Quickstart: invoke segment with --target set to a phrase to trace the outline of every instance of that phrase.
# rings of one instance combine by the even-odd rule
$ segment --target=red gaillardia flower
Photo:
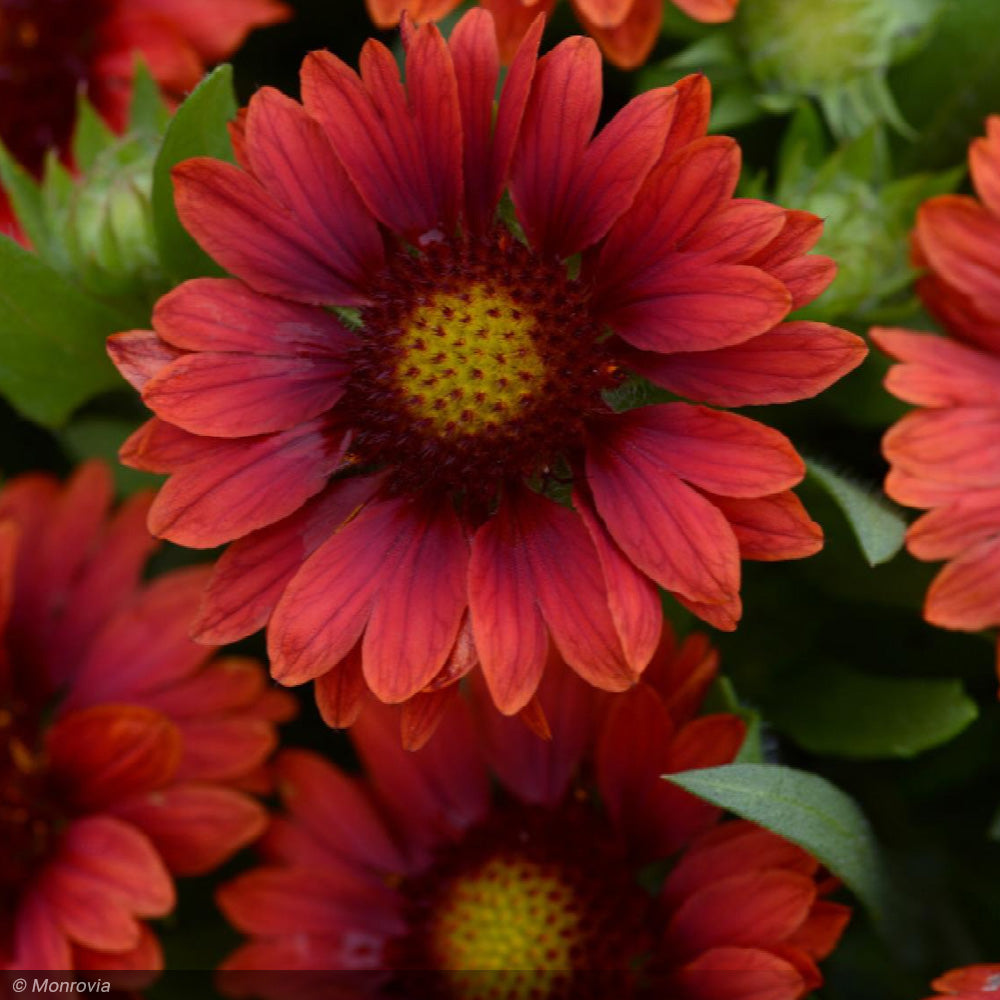
[[[38,176],[48,149],[65,152],[73,130],[79,93],[83,92],[116,130],[124,127],[136,55],[142,55],[154,77],[168,95],[179,97],[196,85],[206,66],[224,59],[236,49],[251,29],[288,18],[289,8],[275,0],[108,0],[0,0],[0,139],[18,161]],[[10,229],[9,208],[0,190],[0,232]]]
[[[644,63],[659,35],[662,18],[663,0],[571,0],[576,15],[589,34],[593,36],[610,62],[625,69],[632,69]],[[502,59],[509,61],[539,13],[550,15],[557,0],[481,0],[481,6],[494,15]],[[404,12],[417,21],[436,20],[451,12],[461,0],[366,0],[370,16],[376,25],[385,29],[399,24]],[[676,7],[695,20],[711,23],[727,22],[734,17],[739,0],[673,0]]]
[[[266,687],[266,673],[255,663],[234,656],[205,664],[211,651],[190,641],[186,632],[204,582],[203,569],[177,571],[140,586],[139,577],[152,544],[143,522],[151,498],[136,496],[109,518],[110,476],[102,465],[84,465],[65,488],[46,475],[24,475],[0,489],[0,969],[157,969],[162,963],[156,939],[143,919],[165,915],[174,906],[173,874],[198,874],[210,870],[263,830],[267,814],[239,788],[262,783],[262,765],[275,746],[274,722],[289,715],[289,695]]]
[[[936,993],[926,1000],[940,1000],[941,996],[949,997],[953,1000],[992,1000],[1000,991],[1000,964],[980,964],[952,970],[938,978],[931,984]]]
[[[512,715],[530,704],[552,642],[574,670],[602,689],[623,690],[635,683],[657,645],[662,615],[657,583],[714,625],[732,630],[740,614],[740,557],[770,560],[806,556],[821,547],[821,533],[791,491],[804,465],[786,437],[743,416],[681,402],[634,407],[637,375],[687,397],[726,407],[811,396],[861,361],[861,340],[825,324],[780,321],[829,283],[833,263],[803,254],[821,231],[818,218],[731,195],[739,172],[739,151],[732,139],[707,137],[708,85],[699,77],[638,96],[591,141],[601,102],[600,55],[590,38],[570,38],[536,63],[540,18],[509,69],[494,122],[493,101],[499,67],[490,14],[474,9],[457,25],[448,46],[433,24],[407,30],[406,89],[388,48],[370,41],[361,52],[361,78],[329,52],[310,54],[301,73],[305,107],[267,87],[253,97],[238,143],[241,167],[200,157],[175,168],[177,207],[188,230],[235,278],[190,280],[158,301],[151,330],[111,337],[111,357],[157,416],[126,441],[121,458],[131,466],[173,474],[150,509],[150,530],[183,545],[206,548],[237,539],[218,563],[194,632],[204,641],[231,641],[267,624],[273,675],[287,685],[317,679],[327,719],[351,720],[366,685],[385,703],[438,694],[479,662],[498,709]],[[507,186],[517,221],[496,207]]]
[[[949,628],[974,631],[1000,624],[1000,327],[1000,116],[988,121],[988,136],[974,141],[969,152],[972,177],[981,202],[970,196],[936,196],[920,207],[913,239],[917,263],[930,269],[917,285],[925,305],[953,337],[884,328],[872,330],[874,342],[903,363],[890,369],[885,384],[894,395],[921,408],[900,420],[885,436],[882,449],[891,466],[885,491],[900,503],[928,510],[907,531],[907,548],[922,560],[948,560],[929,588],[923,613],[928,622]]]
[[[351,732],[368,780],[347,776],[310,752],[284,750],[276,764],[286,815],[276,818],[261,843],[267,863],[221,888],[217,899],[232,924],[252,937],[225,963],[225,970],[382,970],[355,984],[393,995],[461,998],[607,996],[612,992],[596,972],[613,972],[616,997],[667,996],[674,1000],[749,996],[796,1000],[821,984],[816,962],[832,951],[849,917],[849,908],[825,899],[835,885],[808,853],[743,820],[720,822],[720,811],[661,780],[660,774],[730,762],[744,740],[745,724],[731,713],[694,717],[718,663],[704,636],[692,636],[678,649],[668,634],[642,682],[626,694],[611,698],[586,685],[562,664],[554,663],[542,684],[540,702],[553,727],[548,742],[492,710],[480,684],[454,705],[427,746],[411,754],[398,747],[391,708],[382,706],[364,715]],[[235,975],[223,987],[259,993],[262,979]]]

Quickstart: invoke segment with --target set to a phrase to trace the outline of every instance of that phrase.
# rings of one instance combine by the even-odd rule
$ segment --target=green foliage
[[[232,82],[232,67],[223,64],[204,79],[177,112],[167,129],[153,169],[152,201],[153,221],[161,262],[165,270],[175,282],[202,275],[215,275],[224,273],[197,245],[181,224],[174,206],[171,170],[178,162],[196,156],[207,156],[232,161],[233,155],[226,124],[236,116],[237,105]]]
[[[960,681],[949,679],[900,678],[869,675],[842,665],[813,662],[794,670],[785,670],[767,702],[767,717],[775,726],[806,749],[819,754],[858,759],[909,758],[954,738],[978,717],[977,705],[967,696]]]
[[[892,559],[902,547],[907,525],[901,514],[876,488],[867,489],[843,474],[838,473],[824,463],[812,459],[807,462],[808,477],[823,487],[835,501],[845,516],[868,563],[874,567]]]
[[[0,272],[5,276],[0,285],[0,390],[22,414],[49,427],[61,424],[78,405],[94,395],[118,384],[119,379],[105,353],[104,340],[109,333],[126,327],[128,319],[73,284],[32,253],[9,240],[0,238]]]
[[[779,765],[741,763],[668,775],[664,778],[703,799],[764,827],[809,851],[845,883],[865,905],[876,924],[885,927],[888,913],[892,905],[878,846],[867,819],[852,799],[820,776]]]

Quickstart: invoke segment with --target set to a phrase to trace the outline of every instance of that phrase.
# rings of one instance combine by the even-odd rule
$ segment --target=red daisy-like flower
[[[619,67],[631,69],[644,63],[659,36],[664,0],[570,0],[576,15],[587,31],[597,41],[608,60]],[[502,59],[509,61],[539,13],[550,15],[557,0],[481,0],[481,5],[494,15]],[[461,0],[366,0],[370,16],[378,27],[387,28],[399,24],[404,11],[415,21],[436,20],[451,12]],[[694,19],[702,22],[717,23],[731,20],[735,15],[739,0],[673,0],[675,6]]]
[[[920,207],[914,234],[915,260],[929,270],[917,285],[924,303],[952,336],[882,328],[871,331],[876,344],[903,363],[890,369],[885,384],[894,395],[921,408],[901,419],[885,436],[882,449],[891,466],[885,492],[902,504],[927,510],[907,531],[907,548],[917,559],[948,561],[929,587],[923,615],[929,622],[949,628],[975,631],[1000,624],[1000,328],[1000,116],[989,119],[987,136],[971,143],[970,168],[979,198],[951,195],[932,198]]]
[[[275,0],[75,0],[0,0],[0,139],[19,162],[38,176],[49,148],[65,153],[74,127],[78,96],[83,91],[116,130],[124,127],[137,53],[145,60],[154,78],[169,96],[179,97],[196,85],[206,66],[228,57],[252,29],[287,19],[290,9]],[[0,189],[0,232],[12,231],[14,225],[6,199]]]
[[[174,906],[173,874],[195,874],[210,870],[260,833],[267,821],[261,806],[238,788],[261,785],[261,767],[275,746],[274,722],[288,716],[289,695],[266,688],[266,675],[257,663],[233,657],[205,663],[211,651],[190,641],[186,632],[204,582],[203,569],[177,571],[140,586],[139,577],[152,543],[143,524],[150,497],[134,497],[109,519],[110,477],[103,465],[84,465],[65,488],[46,475],[27,475],[11,481],[0,491],[0,969],[156,969],[162,964],[156,940],[143,919],[165,915]]]
[[[718,627],[733,629],[740,614],[740,558],[781,559],[810,555],[821,546],[821,533],[791,491],[804,470],[787,438],[743,416],[680,402],[622,410],[640,376],[681,395],[722,406],[783,401],[813,395],[861,361],[860,339],[820,323],[780,321],[828,284],[834,265],[804,252],[820,234],[818,218],[732,195],[739,171],[739,147],[729,138],[705,137],[710,95],[702,77],[641,95],[591,140],[601,103],[600,56],[591,39],[571,38],[536,63],[540,18],[510,68],[493,122],[499,64],[491,17],[475,9],[458,24],[448,46],[433,25],[407,30],[406,89],[389,49],[370,41],[361,52],[361,78],[329,52],[312,53],[301,71],[305,107],[269,88],[254,96],[238,141],[241,168],[205,158],[175,168],[178,210],[189,231],[236,279],[193,279],[159,300],[150,330],[119,334],[109,341],[112,357],[155,414],[122,448],[123,462],[171,475],[149,513],[152,533],[195,548],[235,541],[216,567],[195,632],[206,641],[231,641],[267,624],[273,675],[285,685],[319,679],[321,700],[349,719],[364,687],[393,704],[449,686],[479,662],[499,710],[511,715],[528,705],[542,675],[550,643],[585,680],[612,691],[633,685],[657,646],[662,614],[656,583]],[[496,207],[506,186],[517,221]]]
[[[659,778],[663,773],[731,762],[745,736],[744,722],[729,713],[694,718],[718,660],[703,636],[692,636],[678,649],[668,634],[642,684],[616,699],[595,691],[558,663],[544,679],[539,700],[553,727],[548,742],[494,712],[480,685],[453,707],[428,745],[413,753],[399,749],[392,709],[384,706],[365,714],[351,733],[368,775],[362,782],[308,752],[285,750],[276,763],[286,814],[275,819],[261,843],[267,862],[219,890],[219,904],[234,926],[253,937],[225,963],[225,970],[380,970],[351,984],[391,995],[476,998],[483,997],[669,996],[673,1000],[729,997],[798,1000],[822,982],[815,963],[834,949],[850,910],[825,898],[834,885],[806,852],[745,821],[720,822],[720,812]],[[235,992],[260,993],[267,979],[236,975],[222,982]]]
[[[938,1000],[942,996],[950,997],[954,1000],[993,1000],[1000,991],[1000,964],[980,964],[952,970],[938,978],[931,984],[936,993],[926,1000]]]

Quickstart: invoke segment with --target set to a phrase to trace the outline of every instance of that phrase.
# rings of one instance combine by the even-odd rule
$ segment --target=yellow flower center
[[[506,294],[485,283],[475,283],[460,294],[447,292],[433,294],[414,308],[398,344],[400,353],[396,373],[407,407],[415,419],[429,423],[435,433],[443,437],[491,432],[531,409],[546,381],[546,366],[537,348],[534,335],[538,323],[533,314]]]
[[[573,969],[573,950],[582,944],[580,912],[573,887],[552,868],[520,857],[507,855],[489,859],[478,869],[456,880],[438,908],[430,937],[430,946],[439,968],[452,971],[499,970],[563,971]]]

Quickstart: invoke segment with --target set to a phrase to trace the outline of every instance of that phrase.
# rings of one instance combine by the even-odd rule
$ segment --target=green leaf
[[[768,720],[808,751],[856,759],[908,758],[953,739],[978,717],[977,705],[966,695],[960,681],[953,679],[899,678],[868,675],[841,665],[814,665],[815,669],[788,671],[774,687],[777,694],[766,701]]]
[[[219,275],[224,273],[195,242],[182,226],[175,210],[171,170],[177,163],[195,156],[208,156],[232,162],[233,156],[227,125],[238,110],[233,88],[231,65],[222,65],[203,80],[179,109],[168,127],[154,166],[152,204],[157,243],[164,269],[178,281],[203,275]]]
[[[885,876],[879,849],[867,819],[853,800],[820,776],[779,765],[767,764],[732,764],[668,775],[664,778],[703,799],[768,829],[807,850],[845,883],[865,905],[876,924],[885,927],[890,903],[890,890]]]
[[[158,135],[163,132],[170,120],[170,110],[161,95],[159,87],[151,74],[145,61],[140,57],[136,58],[128,120],[130,132],[148,132]]]
[[[81,172],[89,170],[101,152],[115,142],[116,137],[100,116],[87,98],[81,95],[78,101],[76,122],[72,142],[73,160]]]
[[[51,235],[47,226],[43,198],[40,186],[26,169],[18,163],[4,145],[0,141],[0,181],[8,196],[17,219],[33,245],[37,248],[44,248],[49,242]]]
[[[887,562],[902,548],[907,524],[901,513],[881,493],[863,486],[813,458],[807,461],[808,476],[823,487],[838,505],[846,517],[856,537],[863,554],[872,567]]]
[[[5,279],[0,284],[0,390],[19,411],[32,420],[50,427],[60,425],[79,404],[120,382],[105,352],[105,336],[128,326],[121,315],[87,295],[30,252],[8,239],[0,239],[0,271]]]

